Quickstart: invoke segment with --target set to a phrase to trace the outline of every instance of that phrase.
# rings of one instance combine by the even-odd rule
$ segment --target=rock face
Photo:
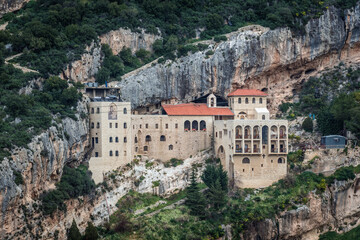
[[[86,47],[85,52],[82,56],[80,60],[71,63],[67,67],[59,76],[64,79],[69,79],[75,81],[83,82],[94,81],[94,76],[100,68],[104,57],[101,52],[101,44],[108,44],[111,48],[115,56],[125,47],[131,49],[133,53],[134,53],[140,49],[144,49],[152,52],[152,45],[154,41],[161,38],[160,36],[156,35],[148,34],[143,30],[138,30],[141,32],[133,32],[130,30],[121,28],[115,31],[110,31],[110,32],[100,36],[96,43],[94,42],[89,46]]]
[[[23,7],[25,3],[29,2],[31,0],[0,0],[0,17],[1,17],[5,14],[9,12],[17,11],[18,10]]]
[[[28,144],[28,148],[22,148],[14,150],[10,159],[4,159],[0,164],[0,239],[4,239],[18,236],[25,239],[37,239],[39,228],[35,227],[36,222],[33,218],[29,218],[29,213],[32,212],[31,207],[44,191],[54,188],[56,183],[60,180],[64,165],[72,162],[76,165],[82,160],[87,152],[89,143],[89,125],[88,120],[80,117],[81,113],[88,113],[87,106],[88,100],[84,98],[83,101],[78,103],[76,116],[78,120],[67,118],[63,119],[57,126],[53,126],[43,133],[33,138],[32,142]],[[16,175],[22,175],[23,182],[16,180]]]
[[[279,216],[272,220],[268,219],[255,224],[243,234],[244,239],[261,239],[265,240],[276,239],[286,239],[317,240],[320,234],[329,231],[329,229],[336,230],[345,232],[350,230],[360,224],[360,197],[357,192],[360,188],[360,179],[358,175],[354,181],[344,182],[337,182],[320,197],[312,193],[309,195],[309,202],[305,205],[295,210],[288,211],[283,213]]]
[[[109,45],[112,50],[114,55],[116,55],[125,47],[130,49],[134,53],[140,49],[144,49],[148,51],[152,51],[152,45],[156,40],[162,38],[158,35],[156,35],[145,33],[145,29],[139,30],[141,32],[133,32],[128,29],[119,28],[121,29],[115,31],[111,31],[99,37],[101,44],[105,44]]]
[[[360,5],[358,4],[355,8],[344,12],[331,6],[320,18],[311,20],[305,27],[305,35],[296,35],[287,28],[280,28],[273,30],[266,29],[259,26],[248,26],[233,34],[229,35],[228,40],[219,44],[210,44],[209,49],[215,53],[208,58],[205,53],[209,50],[195,53],[179,59],[175,62],[168,61],[163,64],[157,64],[141,71],[137,71],[132,75],[119,82],[111,84],[121,86],[123,99],[132,102],[134,107],[157,102],[161,100],[176,97],[181,100],[189,100],[202,93],[206,93],[209,89],[223,96],[227,95],[232,88],[243,87],[262,89],[268,92],[270,101],[276,105],[287,97],[292,96],[293,90],[299,88],[301,83],[309,77],[326,68],[335,66],[341,62],[359,62],[360,58],[359,44],[360,28]]]

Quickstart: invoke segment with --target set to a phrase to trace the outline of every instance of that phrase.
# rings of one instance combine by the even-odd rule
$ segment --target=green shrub
[[[81,165],[76,169],[70,168],[66,166],[64,168],[63,174],[59,183],[56,184],[56,189],[43,194],[41,198],[42,202],[42,206],[41,207],[45,215],[51,214],[57,210],[66,211],[66,206],[63,201],[74,198],[88,194],[95,189],[95,185],[86,167]]]
[[[311,118],[309,117],[308,117],[303,121],[302,126],[302,127],[305,131],[309,132],[312,132],[313,130],[313,122]]]
[[[223,41],[227,41],[227,37],[223,35],[219,36],[215,36],[214,38],[214,41],[218,43],[218,42]]]

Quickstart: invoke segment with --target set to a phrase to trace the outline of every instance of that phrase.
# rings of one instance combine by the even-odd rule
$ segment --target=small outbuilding
[[[324,148],[328,149],[339,148],[345,148],[347,140],[346,137],[339,135],[329,135],[327,136],[323,136],[321,139],[321,147]]]

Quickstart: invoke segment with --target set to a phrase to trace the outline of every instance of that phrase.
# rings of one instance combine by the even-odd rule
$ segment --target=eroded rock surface
[[[9,12],[17,11],[18,10],[23,7],[25,3],[29,2],[31,0],[0,0],[0,17],[1,17],[5,14]]]

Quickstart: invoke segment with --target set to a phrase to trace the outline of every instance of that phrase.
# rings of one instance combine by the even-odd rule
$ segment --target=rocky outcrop
[[[95,75],[98,71],[100,69],[103,58],[104,57],[101,52],[101,45],[96,42],[92,42],[90,45],[86,47],[85,52],[81,57],[81,59],[70,64],[67,67],[59,76],[63,79],[84,82],[93,81]]]
[[[89,142],[89,126],[88,119],[81,117],[88,112],[87,107],[88,99],[84,98],[77,106],[76,120],[70,118],[66,118],[57,123],[56,122],[46,131],[32,139],[27,148],[21,148],[13,150],[11,158],[5,158],[0,164],[0,239],[12,238],[17,236],[26,239],[38,239],[38,235],[41,229],[35,227],[37,223],[36,218],[30,218],[29,214],[36,212],[32,206],[36,204],[38,199],[44,191],[54,188],[56,183],[60,180],[64,165],[72,163],[77,166],[87,153]]]
[[[144,29],[139,29],[138,32],[134,32],[129,29],[120,28],[120,29],[115,31],[111,31],[99,37],[101,44],[105,44],[109,45],[112,50],[114,55],[116,55],[124,48],[130,48],[133,54],[140,49],[144,49],[151,52],[152,50],[152,45],[156,40],[162,38],[158,35],[155,35],[146,33]]]
[[[359,44],[360,28],[360,4],[353,9],[344,11],[331,7],[319,18],[309,21],[305,28],[305,34],[297,35],[287,28],[280,28],[271,30],[257,26],[248,26],[229,36],[228,40],[217,45],[214,43],[210,45],[208,50],[195,53],[177,60],[151,66],[124,79],[120,82],[111,83],[122,87],[122,98],[133,103],[134,107],[156,102],[173,97],[189,100],[210,90],[223,96],[227,95],[232,88],[245,87],[262,89],[268,92],[270,101],[275,105],[291,96],[307,78],[326,68],[330,68],[342,62],[359,62],[360,58]],[[215,53],[209,57],[205,54],[209,49]]]
[[[205,159],[210,158],[210,153],[206,151],[184,161],[184,163],[176,167],[165,167],[163,163],[145,157],[136,159],[131,165],[124,166],[118,169],[108,173],[105,179],[106,184],[101,185],[97,188],[95,193],[78,199],[72,199],[66,202],[67,208],[67,212],[56,212],[53,216],[43,217],[31,204],[25,207],[26,211],[31,214],[32,219],[31,224],[42,230],[38,232],[38,239],[53,239],[56,232],[59,239],[66,239],[66,230],[70,228],[73,219],[75,220],[81,232],[85,231],[88,221],[92,221],[96,226],[107,222],[109,216],[117,210],[116,202],[132,189],[141,193],[152,193],[164,196],[168,196],[177,192],[185,188],[188,184],[193,164],[198,165],[198,176],[200,176],[205,166]]]
[[[159,35],[156,35],[145,33],[145,30],[141,29],[137,32],[132,32],[131,30],[127,29],[120,28],[120,29],[101,35],[97,41],[93,43],[86,47],[85,52],[81,57],[81,59],[73,62],[67,66],[67,67],[60,75],[61,78],[76,81],[83,82],[94,81],[94,77],[100,68],[104,57],[101,52],[101,44],[106,44],[110,46],[112,50],[114,55],[116,55],[125,47],[130,49],[134,53],[140,49],[144,49],[151,52],[154,41],[161,38]]]
[[[359,176],[354,181],[344,182],[336,182],[320,196],[314,193],[309,193],[309,200],[307,204],[294,210],[287,211],[282,213],[274,219],[269,219],[253,224],[243,235],[243,239],[250,239],[248,240],[259,239],[267,240],[274,239],[287,239],[310,240],[317,240],[319,235],[330,230],[342,232],[348,231],[360,224],[360,196],[356,193],[360,188],[360,181]]]
[[[29,2],[31,0],[0,0],[0,17],[1,17],[5,14],[9,12],[17,11],[18,10],[23,7],[25,3]]]

